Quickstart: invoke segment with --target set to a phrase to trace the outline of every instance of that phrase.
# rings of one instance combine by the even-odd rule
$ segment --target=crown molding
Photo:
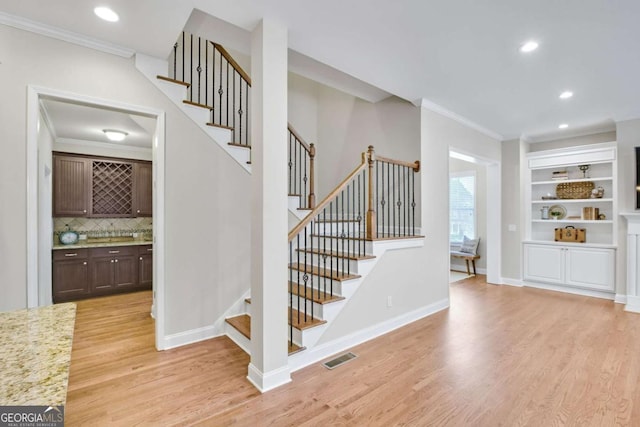
[[[579,137],[611,132],[616,131],[616,122],[612,121],[608,121],[606,122],[600,123],[593,125],[554,131],[543,134],[535,135],[523,135],[524,140],[529,143],[547,142],[564,139],[578,138]]]
[[[468,119],[424,98],[422,98],[413,103],[418,107],[427,109],[451,119],[463,125],[479,132],[489,137],[498,141],[503,141],[505,138],[501,135],[477,124]]]
[[[135,53],[134,49],[127,48],[110,43],[56,27],[48,25],[21,17],[0,12],[0,24],[31,32],[45,36],[107,53],[127,58],[132,57]]]
[[[57,138],[55,141],[56,144],[62,144],[77,147],[87,147],[88,143],[92,147],[107,150],[116,150],[126,152],[144,154],[148,155],[152,153],[152,147],[143,147],[120,144],[116,144],[94,141],[69,138]]]

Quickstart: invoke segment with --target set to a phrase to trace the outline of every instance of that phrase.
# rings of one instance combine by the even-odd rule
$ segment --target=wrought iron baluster
[[[229,63],[230,62],[226,61],[226,106],[225,119],[226,117],[225,125],[229,127],[229,73]],[[235,130],[233,133],[233,137],[234,141],[232,142],[235,142]]]
[[[243,143],[242,134],[243,127],[242,124],[243,107],[242,100],[243,102],[242,89],[243,83],[243,79],[240,80],[239,89],[239,108],[238,112],[239,118],[239,140],[238,142],[242,144]],[[247,145],[249,144],[244,144]]]

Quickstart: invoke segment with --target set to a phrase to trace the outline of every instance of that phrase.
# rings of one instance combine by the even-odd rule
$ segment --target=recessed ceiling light
[[[108,139],[112,141],[118,142],[123,141],[128,134],[127,132],[116,130],[105,129],[103,131]]]
[[[533,51],[537,49],[538,47],[538,43],[534,41],[529,41],[525,43],[520,47],[520,51],[524,53],[528,53]]]
[[[560,129],[565,129],[569,127],[569,125],[565,123],[561,124],[557,127]]]
[[[572,97],[573,96],[573,92],[569,91],[563,91],[559,96],[560,99],[567,99]]]
[[[97,16],[106,21],[111,22],[116,22],[120,19],[119,18],[118,14],[111,9],[107,7],[95,7],[94,12]]]

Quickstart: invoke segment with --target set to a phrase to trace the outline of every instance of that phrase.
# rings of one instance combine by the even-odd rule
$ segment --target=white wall
[[[0,105],[0,143],[4,152],[0,162],[0,193],[3,203],[0,213],[0,311],[26,307],[26,105],[26,89],[29,84],[153,108],[166,111],[166,264],[166,334],[172,334],[210,325],[249,288],[249,197],[237,197],[249,191],[249,175],[230,158],[134,68],[133,59],[125,59],[0,25],[0,39],[4,41],[0,71],[0,91],[3,95]]]
[[[475,172],[476,180],[476,237],[480,238],[478,253],[482,257],[475,262],[478,269],[486,269],[486,255],[487,219],[487,169],[485,165],[481,164],[467,162],[459,159],[449,158],[449,170],[450,174],[457,172]],[[452,269],[461,270],[466,270],[466,266],[464,262],[461,263],[459,259],[453,258],[451,259]],[[454,264],[456,268],[453,268]]]
[[[554,140],[542,142],[532,143],[529,144],[529,152],[541,151],[546,150],[563,148],[584,145],[594,144],[608,142],[616,141],[616,134],[615,130],[610,132],[605,132],[566,138],[559,138]]]
[[[97,144],[91,141],[87,141],[75,140],[71,142],[67,140],[59,139],[53,142],[53,150],[60,152],[112,157],[151,161],[152,159],[152,153],[151,149],[120,147],[110,145],[105,143]]]
[[[521,217],[523,212],[522,207],[523,202],[521,190],[521,157],[524,144],[519,139],[502,142],[502,169],[501,173],[502,185],[502,267],[501,276],[506,280],[514,284],[521,280],[521,249],[522,235],[524,228]],[[516,229],[510,232],[508,225],[515,225]]]

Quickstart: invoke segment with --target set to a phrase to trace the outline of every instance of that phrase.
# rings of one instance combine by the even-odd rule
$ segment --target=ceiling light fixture
[[[565,129],[569,127],[569,125],[565,123],[561,124],[557,127],[560,129]]]
[[[116,130],[105,129],[103,131],[108,139],[112,141],[119,142],[123,141],[128,134],[127,132]]]
[[[569,91],[563,91],[559,96],[560,99],[568,99],[572,97],[573,96],[573,92]]]
[[[528,53],[533,51],[537,49],[539,45],[538,44],[537,42],[533,41],[529,41],[525,43],[520,47],[520,51],[524,53]]]
[[[95,7],[94,12],[97,16],[106,21],[111,22],[116,22],[120,19],[119,18],[118,14],[111,9],[107,7]]]

